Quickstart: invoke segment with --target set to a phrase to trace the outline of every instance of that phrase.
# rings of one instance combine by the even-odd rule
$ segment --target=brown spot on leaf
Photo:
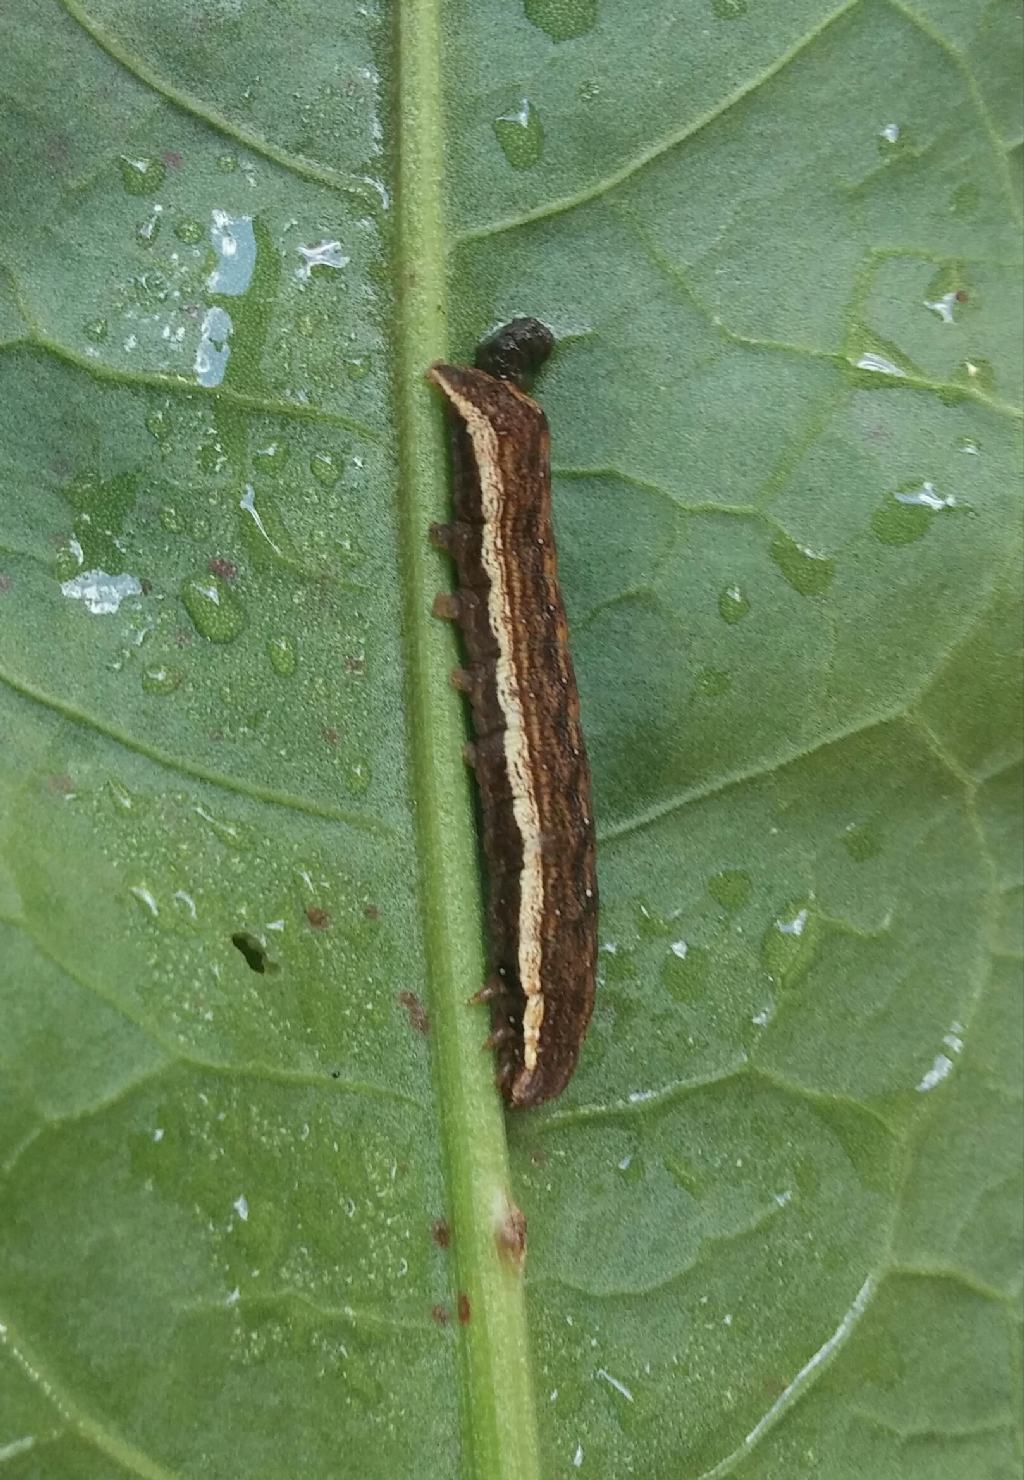
[[[238,574],[238,568],[236,564],[222,557],[213,557],[209,563],[209,569],[211,573],[228,583],[232,582]]]
[[[443,1304],[434,1304],[431,1309],[431,1316],[439,1326],[444,1326],[449,1323],[450,1317],[448,1310]]]
[[[510,1203],[496,1230],[495,1238],[499,1251],[505,1259],[517,1269],[521,1269],[526,1253],[527,1227],[525,1216],[519,1207]]]
[[[451,1242],[451,1227],[445,1218],[439,1218],[433,1221],[431,1233],[434,1241],[441,1249],[447,1249]]]
[[[414,993],[410,991],[402,991],[399,995],[399,1000],[406,1009],[410,1024],[416,1031],[424,1035],[428,1034],[430,1028],[429,1017],[420,998]]]
[[[469,1323],[471,1318],[471,1308],[468,1295],[461,1290],[458,1295],[457,1306],[458,1319],[460,1324],[465,1325]]]
[[[322,931],[328,929],[331,923],[331,917],[327,910],[316,906],[310,906],[306,911],[307,920],[313,929]]]

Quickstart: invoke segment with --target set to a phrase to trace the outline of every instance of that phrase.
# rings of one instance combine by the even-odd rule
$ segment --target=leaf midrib
[[[451,633],[429,615],[432,594],[448,580],[443,562],[426,544],[428,523],[446,516],[448,471],[441,412],[423,377],[431,362],[447,357],[446,237],[443,213],[445,150],[441,73],[441,0],[405,0],[396,9],[395,53],[398,75],[393,135],[398,139],[395,247],[395,403],[400,475],[401,546],[399,568],[405,595],[404,630],[408,699],[408,739],[416,806],[416,829],[439,1124],[446,1168],[456,1287],[469,1298],[470,1320],[460,1327],[461,1455],[469,1472],[497,1480],[532,1480],[540,1474],[522,1278],[499,1255],[494,1229],[510,1196],[506,1140],[490,1055],[479,1052],[485,1015],[465,1002],[483,979],[479,869],[468,782],[461,757],[462,717],[447,676],[456,653]]]

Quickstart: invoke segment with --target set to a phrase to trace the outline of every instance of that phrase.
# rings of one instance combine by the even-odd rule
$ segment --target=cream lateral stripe
[[[531,762],[514,659],[514,641],[500,530],[500,515],[503,491],[498,469],[498,444],[493,426],[477,407],[457,392],[449,381],[435,370],[435,374],[465,425],[473,447],[480,479],[483,518],[482,563],[489,581],[488,620],[499,650],[496,666],[496,692],[505,723],[504,749],[515,818],[523,843],[523,864],[520,879],[518,954],[520,984],[526,999],[523,1027],[523,1061],[526,1074],[534,1071],[544,1007],[541,977],[542,954],[541,923],[545,904],[538,803],[531,779]]]

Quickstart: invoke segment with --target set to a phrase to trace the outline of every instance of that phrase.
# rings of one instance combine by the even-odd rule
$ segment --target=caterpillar
[[[500,1089],[512,1107],[533,1107],[561,1093],[574,1070],[593,1009],[596,979],[598,894],[591,781],[558,571],[551,508],[550,438],[546,416],[524,387],[554,346],[551,332],[536,319],[518,318],[481,343],[474,368],[436,363],[427,376],[446,398],[452,437],[453,520],[431,528],[432,541],[451,555],[458,573],[458,593],[436,597],[434,613],[459,623],[468,660],[452,680],[470,699],[475,737],[467,752],[479,789],[483,851],[487,867],[491,975],[476,999],[490,1001]]]

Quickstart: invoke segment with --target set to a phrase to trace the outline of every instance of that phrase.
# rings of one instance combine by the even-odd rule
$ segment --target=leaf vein
[[[999,135],[973,72],[962,52],[929,20],[922,16],[904,0],[886,0],[891,8],[901,15],[937,46],[943,50],[964,79],[968,92],[989,142],[997,166],[997,170],[1011,215],[1019,223],[1022,219],[1022,213],[1015,194],[1004,143]]]
[[[175,1480],[176,1473],[159,1463],[111,1427],[108,1421],[91,1416],[68,1388],[46,1372],[42,1359],[15,1334],[6,1315],[0,1313],[0,1343],[30,1382],[41,1391],[63,1419],[73,1427],[86,1442],[130,1473],[140,1476],[144,1480]]]
[[[822,36],[837,22],[860,4],[862,0],[845,0],[827,15],[759,74],[736,88],[717,104],[699,117],[642,150],[604,177],[576,192],[546,203],[522,214],[466,230],[455,239],[458,244],[513,231],[538,221],[562,215],[612,192],[647,167],[693,138],[744,101],[784,69]]]
[[[243,780],[184,759],[135,739],[67,701],[60,699],[0,669],[0,683],[25,700],[47,709],[68,721],[181,776],[253,800],[326,821],[342,823],[362,831],[391,837],[392,829],[374,818],[321,804],[308,797],[279,791],[271,787]]]
[[[144,1076],[127,1087],[128,1092],[149,1077],[156,1077],[179,1065],[224,1077],[253,1078],[263,1081],[356,1095],[402,1103],[418,1110],[422,1108],[416,1098],[389,1086],[335,1076],[334,1072],[287,1068],[259,1061],[239,1062],[211,1059],[184,1050],[181,1043],[164,1037],[145,1017],[135,1012],[119,998],[83,977],[47,945],[27,919],[0,916],[0,924],[23,931],[40,955],[82,991],[102,1002],[135,1026],[173,1061],[153,1069],[152,1076]],[[48,1118],[41,1129],[57,1126],[103,1112],[108,1107],[105,1099],[72,1115]]]
[[[77,0],[57,0],[67,14],[92,40],[96,46],[140,83],[195,120],[300,178],[358,197],[364,203],[376,211],[381,199],[370,183],[358,177],[349,177],[317,161],[291,152],[228,119],[225,115],[166,79],[101,26]]]
[[[205,387],[185,378],[160,372],[125,371],[86,356],[82,356],[33,329],[27,337],[0,343],[0,352],[16,352],[30,348],[46,354],[96,379],[131,390],[154,390],[200,402],[217,402],[260,415],[298,420],[345,429],[374,443],[382,440],[375,430],[354,418],[318,407],[297,402],[280,401],[237,391],[227,386]]]

